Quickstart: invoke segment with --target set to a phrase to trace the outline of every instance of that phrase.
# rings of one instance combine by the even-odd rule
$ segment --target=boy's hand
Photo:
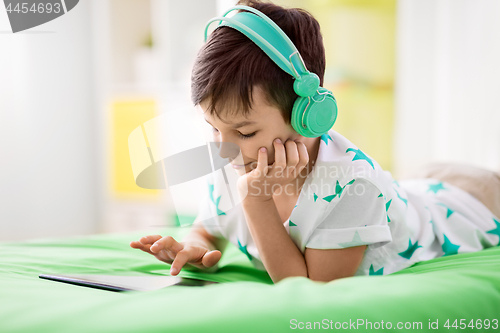
[[[296,190],[292,183],[308,163],[309,158],[306,146],[302,142],[286,141],[284,145],[279,138],[273,141],[275,153],[275,161],[272,165],[268,165],[268,156],[265,147],[259,149],[257,167],[253,170],[241,176],[238,180],[238,187],[241,193],[247,192],[244,197],[263,201],[272,199],[274,192],[279,190],[287,192],[287,188],[291,185],[291,190]]]
[[[171,236],[150,235],[150,236],[141,237],[139,241],[133,241],[129,244],[132,247],[154,255],[159,260],[171,264],[170,274],[174,276],[178,274],[182,267],[187,263],[201,269],[212,267],[220,260],[222,254],[219,250],[210,251],[205,245],[192,242],[178,242]]]

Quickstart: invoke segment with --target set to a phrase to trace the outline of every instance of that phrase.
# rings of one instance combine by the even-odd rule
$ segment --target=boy
[[[474,251],[499,244],[500,221],[496,203],[492,204],[473,196],[466,186],[452,185],[454,181],[441,181],[429,173],[426,179],[413,179],[398,183],[372,159],[333,129],[318,137],[306,137],[298,134],[290,124],[291,110],[297,96],[293,89],[294,79],[280,68],[252,41],[240,32],[230,27],[218,27],[198,54],[192,77],[192,100],[201,110],[205,119],[213,128],[215,141],[236,143],[242,152],[231,163],[238,175],[238,188],[248,190],[240,205],[229,211],[222,211],[219,206],[226,196],[223,191],[224,179],[216,176],[211,180],[209,193],[189,234],[180,243],[170,236],[151,235],[130,243],[131,247],[140,249],[171,265],[171,274],[175,276],[186,263],[199,268],[215,267],[228,241],[239,247],[256,267],[267,271],[274,282],[293,276],[303,276],[318,281],[328,281],[355,275],[380,275],[389,274],[422,261],[445,255]],[[317,74],[322,86],[325,67],[325,56],[319,24],[309,13],[300,9],[285,9],[270,3],[255,1],[239,1],[269,16],[290,38],[310,71]],[[488,185],[491,190],[500,191],[497,183]]]

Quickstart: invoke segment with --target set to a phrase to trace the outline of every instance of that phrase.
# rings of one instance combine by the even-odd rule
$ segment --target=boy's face
[[[239,147],[241,152],[236,158],[227,151],[224,151],[224,144],[222,144],[220,154],[224,158],[235,158],[230,162],[240,176],[249,172],[256,168],[259,148],[266,147],[268,154],[268,165],[273,164],[275,159],[274,153],[273,140],[279,138],[284,143],[288,140],[294,140],[301,141],[304,137],[295,132],[290,124],[286,124],[279,109],[273,106],[269,105],[261,88],[255,87],[253,90],[253,103],[250,112],[246,117],[241,114],[223,115],[224,122],[216,115],[210,115],[207,111],[207,101],[200,103],[204,118],[213,128],[213,136],[215,142],[229,142],[235,144]]]

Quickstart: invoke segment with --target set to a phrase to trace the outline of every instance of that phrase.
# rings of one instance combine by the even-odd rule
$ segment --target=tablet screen
[[[202,286],[217,283],[215,282],[183,277],[173,276],[144,275],[138,276],[116,276],[112,275],[74,274],[57,275],[49,274],[40,274],[39,278],[94,288],[112,291],[149,291],[156,290],[175,285],[180,286]]]

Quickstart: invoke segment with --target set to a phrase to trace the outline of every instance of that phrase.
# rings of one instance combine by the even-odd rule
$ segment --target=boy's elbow
[[[308,274],[308,278],[313,281],[318,282],[329,282],[337,280],[342,278],[344,277],[328,277],[319,275],[317,276],[313,274],[311,275]]]
[[[277,283],[286,278],[291,277],[304,277],[308,278],[307,270],[305,271],[298,271],[290,272],[287,274],[278,275],[274,274],[270,274],[271,280],[272,278],[273,283]]]

